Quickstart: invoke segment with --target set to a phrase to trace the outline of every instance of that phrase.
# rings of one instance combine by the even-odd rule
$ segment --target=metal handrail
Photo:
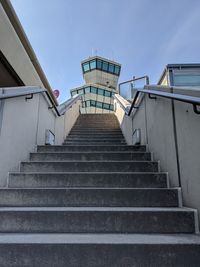
[[[0,100],[10,99],[13,98],[25,96],[31,95],[31,97],[26,97],[26,100],[31,99],[32,99],[34,94],[45,93],[46,93],[47,96],[52,106],[53,107],[48,107],[51,109],[55,109],[57,115],[60,116],[60,113],[59,113],[57,108],[51,97],[48,92],[47,89],[39,87],[31,86],[32,87],[27,86],[27,87],[10,87],[10,89],[14,89],[16,88],[17,92],[8,93],[10,92],[2,93],[0,95]],[[2,88],[1,89],[5,90],[7,89],[8,91],[8,88]],[[27,91],[23,90],[25,89],[29,89]],[[20,90],[21,88],[21,92]]]
[[[193,109],[196,114],[200,114],[200,109],[199,111],[197,107],[200,106],[200,97],[196,97],[185,95],[178,94],[174,93],[163,92],[155,90],[141,89],[136,89],[136,93],[130,108],[127,114],[129,117],[133,109],[134,108],[139,108],[135,106],[137,100],[140,93],[148,94],[150,99],[156,99],[156,97],[156,96],[161,97],[179,101],[182,102],[188,103],[193,105]],[[155,96],[155,97],[150,96],[153,95]]]
[[[23,87],[9,87],[9,89],[7,88],[0,88],[0,89],[7,90],[6,92],[2,93],[0,93],[0,100],[2,100],[20,97],[24,96],[26,97],[25,100],[32,99],[34,94],[45,93],[46,93],[47,96],[52,106],[48,108],[51,109],[55,109],[56,114],[59,116],[63,115],[67,109],[69,109],[75,102],[81,98],[81,96],[80,95],[76,95],[71,98],[65,102],[58,106],[55,105],[47,89],[39,87],[33,86],[27,86]],[[9,92],[9,90],[12,90],[12,91],[13,92]],[[14,90],[16,90],[16,92],[13,91]],[[27,96],[31,95],[30,96],[30,97]]]
[[[145,75],[146,76],[143,76],[131,79],[132,80],[129,80],[119,83],[118,87],[119,89],[119,95],[120,93],[120,86],[124,84],[136,81],[142,79],[146,79],[146,85],[149,85],[149,76]]]

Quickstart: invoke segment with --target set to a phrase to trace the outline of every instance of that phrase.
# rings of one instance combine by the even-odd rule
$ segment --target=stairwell
[[[0,188],[0,266],[64,266],[75,267],[118,266],[122,267],[143,266],[200,266],[200,239],[198,233],[198,222],[196,210],[182,207],[181,188],[170,188],[167,173],[160,172],[159,162],[154,161],[152,153],[148,151],[148,146],[127,146],[117,120],[114,114],[86,114],[80,116],[62,146],[38,146],[37,153],[30,153],[30,162],[21,162],[19,172],[9,174],[8,181],[8,188]]]

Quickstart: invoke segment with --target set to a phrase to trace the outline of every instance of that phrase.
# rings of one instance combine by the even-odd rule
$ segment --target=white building
[[[113,103],[113,95],[117,92],[117,88],[118,80],[120,73],[121,69],[121,65],[119,63],[97,56],[91,57],[81,62],[83,76],[85,80],[86,84],[80,87],[71,90],[71,95],[82,94],[82,102],[81,113],[108,113],[113,112],[114,108]]]

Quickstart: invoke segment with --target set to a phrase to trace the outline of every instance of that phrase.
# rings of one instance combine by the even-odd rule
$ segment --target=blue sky
[[[84,83],[82,76],[80,65],[80,61],[94,54],[105,57],[123,64],[120,79],[122,81],[129,79],[133,76],[141,76],[145,74],[149,75],[151,84],[157,82],[165,65],[169,63],[200,63],[200,0],[88,0],[11,0],[17,14],[45,73],[53,89],[59,89],[61,94],[59,98],[61,102],[70,97],[69,90]]]

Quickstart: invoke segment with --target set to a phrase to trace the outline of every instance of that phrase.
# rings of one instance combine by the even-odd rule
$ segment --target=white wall
[[[134,130],[140,128],[142,136],[141,143],[144,144],[148,144],[148,148],[153,154],[155,160],[160,160],[161,170],[169,173],[169,178],[171,186],[179,186],[179,182],[177,156],[178,152],[178,160],[180,168],[180,177],[183,196],[183,201],[185,206],[196,208],[200,211],[200,158],[199,154],[200,148],[200,115],[194,114],[192,105],[175,101],[174,102],[174,114],[171,100],[158,97],[156,100],[151,99],[150,100],[146,94],[137,110],[131,118],[124,115],[124,112],[120,105],[116,105],[117,109],[115,113],[121,125],[123,132],[128,144],[132,144],[132,134]],[[173,93],[177,93],[200,97],[200,91],[185,89],[183,90],[176,88]],[[175,145],[176,136],[177,132],[177,150]],[[159,90],[167,91],[167,88],[159,88]]]
[[[55,115],[54,111],[47,108],[50,106],[45,96],[46,95],[38,94],[31,99],[26,101],[25,97],[21,97],[4,100],[3,115],[2,125],[0,131],[0,186],[5,186],[7,181],[7,175],[9,171],[17,171],[19,168],[19,163],[29,159],[29,153],[35,151],[37,145],[45,145],[45,132],[47,128],[55,134],[55,142],[57,145],[61,145],[75,122],[79,114],[79,109],[80,101],[78,101],[63,115],[59,117]]]

